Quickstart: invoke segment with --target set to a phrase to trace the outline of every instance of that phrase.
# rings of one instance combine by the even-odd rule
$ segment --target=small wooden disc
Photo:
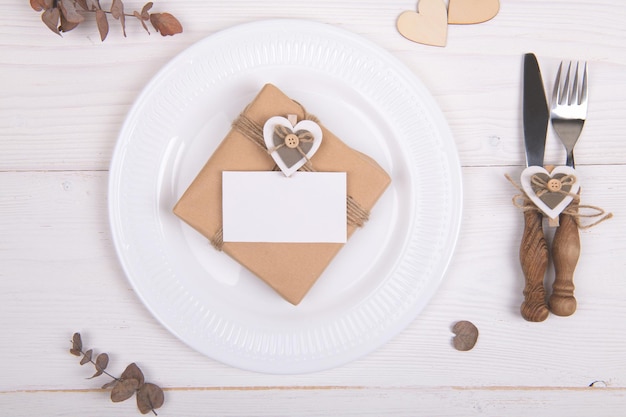
[[[455,335],[453,339],[453,344],[456,349],[460,351],[467,351],[472,349],[476,344],[479,332],[476,326],[472,323],[468,321],[458,321],[454,326],[452,330]]]

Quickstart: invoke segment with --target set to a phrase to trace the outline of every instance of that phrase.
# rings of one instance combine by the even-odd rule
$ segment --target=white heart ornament
[[[263,133],[265,144],[270,154],[283,173],[288,177],[290,176],[310,160],[320,147],[322,140],[322,131],[320,126],[316,123],[310,120],[303,120],[294,125],[285,117],[275,116],[267,120],[263,128]]]
[[[576,172],[573,168],[565,166],[560,166],[556,167],[550,172],[539,166],[530,166],[522,172],[520,181],[523,189],[529,199],[544,213],[551,219],[556,219],[571,202],[580,189],[580,185],[576,177]],[[546,187],[537,187],[537,181],[532,181],[534,177]],[[567,178],[574,181],[560,181]]]

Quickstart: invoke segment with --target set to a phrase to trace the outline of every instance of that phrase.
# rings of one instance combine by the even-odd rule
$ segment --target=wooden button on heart
[[[412,41],[424,44],[436,46],[445,46],[447,41],[447,29],[448,19],[446,6],[443,0],[419,0],[417,13],[412,11],[406,11],[401,14],[397,21],[397,28],[401,35]]]
[[[285,117],[276,116],[267,120],[264,126],[263,131],[264,139],[268,152],[273,158],[277,165],[286,176],[290,176],[310,160],[320,147],[322,140],[322,130],[318,124],[310,120],[304,120],[299,122],[294,125]]]
[[[556,219],[571,202],[579,190],[580,186],[576,176],[576,172],[572,167],[560,166],[556,167],[550,172],[542,167],[536,166],[532,166],[525,169],[522,173],[520,182],[523,189],[527,196],[535,205],[538,208],[551,219]]]
[[[499,0],[449,0],[448,13],[448,24],[475,24],[484,22],[489,20],[496,16],[499,11]]]
[[[299,144],[299,139],[297,135],[292,133],[285,136],[284,142],[287,147],[292,149],[297,147]]]
[[[547,183],[547,187],[549,191],[553,192],[557,192],[563,188],[563,184],[561,180],[560,179],[552,178]]]

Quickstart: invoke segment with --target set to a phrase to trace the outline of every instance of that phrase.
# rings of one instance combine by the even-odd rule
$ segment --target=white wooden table
[[[81,331],[86,344],[111,355],[110,371],[120,374],[127,363],[138,362],[149,380],[165,388],[166,403],[158,412],[163,416],[203,415],[220,416],[370,415],[613,416],[626,414],[626,209],[626,28],[626,8],[621,0],[574,1],[558,0],[502,0],[499,14],[486,24],[449,27],[447,47],[439,48],[412,43],[398,34],[394,24],[401,11],[415,9],[416,1],[331,0],[316,1],[158,0],[153,9],[172,12],[183,24],[185,33],[167,38],[146,34],[130,20],[126,39],[113,24],[107,41],[101,43],[92,21],[60,38],[48,30],[26,1],[0,0],[2,15],[0,30],[0,405],[0,416],[140,415],[132,401],[114,405],[100,388],[103,379],[88,380],[89,372],[68,351],[72,332]],[[234,369],[191,350],[158,323],[135,295],[116,257],[108,222],[107,203],[108,168],[119,130],[135,98],[152,76],[177,53],[215,32],[242,23],[277,17],[309,19],[343,28],[382,46],[402,61],[425,83],[444,113],[456,141],[464,175],[464,208],[457,250],[441,287],[423,313],[392,341],[366,357],[334,369],[303,375],[267,375]],[[535,51],[550,89],[560,59],[586,59],[590,66],[590,113],[577,149],[577,167],[585,179],[583,201],[612,211],[615,218],[581,233],[582,255],[576,273],[578,311],[569,318],[550,316],[544,323],[526,323],[519,314],[523,281],[517,257],[523,216],[510,202],[515,191],[503,174],[519,175],[524,164],[520,110],[522,54]],[[470,320],[481,330],[478,342],[472,351],[460,352],[451,347],[451,325],[458,320]],[[547,158],[556,162],[565,156],[550,128]],[[128,0],[127,8],[142,7]]]

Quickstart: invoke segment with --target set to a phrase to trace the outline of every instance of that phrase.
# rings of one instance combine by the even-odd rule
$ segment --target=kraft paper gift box
[[[289,98],[273,85],[267,83],[234,123],[232,128],[172,210],[181,219],[209,239],[213,246],[227,254],[268,284],[286,300],[294,305],[298,304],[342,247],[344,243],[279,243],[257,242],[222,242],[222,171],[272,171],[277,166],[262,142],[262,127],[268,119],[275,116],[297,115],[298,121],[313,117],[306,113],[304,106]],[[321,146],[305,167],[320,172],[346,172],[347,184],[347,237],[351,236],[358,227],[366,227],[365,222],[370,211],[389,184],[391,178],[373,159],[349,147],[322,125],[324,121],[318,121],[322,129],[323,137]]]

